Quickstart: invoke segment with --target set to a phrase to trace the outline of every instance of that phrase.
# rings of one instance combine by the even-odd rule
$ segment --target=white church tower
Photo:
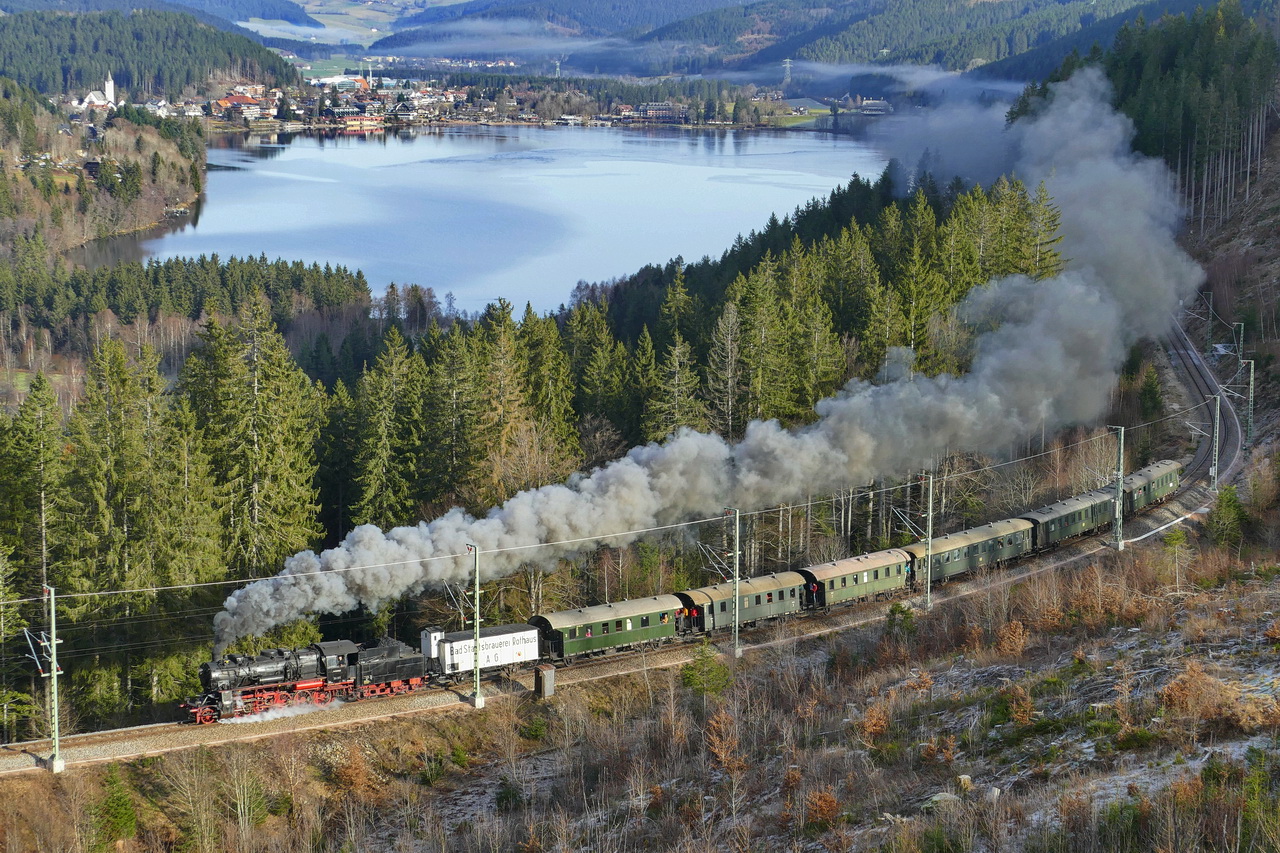
[[[116,101],[115,85],[111,74],[109,71],[104,84],[104,92],[106,99],[110,105],[115,105]]]

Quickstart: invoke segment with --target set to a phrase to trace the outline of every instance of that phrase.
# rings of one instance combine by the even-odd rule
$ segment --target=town
[[[745,102],[707,104],[703,109],[667,100],[634,104],[616,103],[606,112],[563,111],[564,98],[550,100],[531,88],[506,88],[487,98],[474,86],[450,86],[437,80],[424,81],[348,74],[308,79],[306,89],[271,87],[254,83],[231,84],[221,97],[190,97],[176,103],[154,96],[131,105],[160,118],[210,119],[214,130],[246,130],[265,133],[312,131],[367,133],[383,129],[459,122],[480,124],[511,122],[573,126],[671,125],[786,126],[832,109],[869,116],[887,115],[893,109],[886,100],[855,95],[825,103],[809,99],[784,99],[781,90],[751,91]],[[66,96],[62,105],[74,119],[92,121],[95,111],[105,111],[130,102],[117,94],[109,75],[102,89],[92,91],[82,99]],[[592,101],[584,96],[575,99],[570,89],[568,100]]]

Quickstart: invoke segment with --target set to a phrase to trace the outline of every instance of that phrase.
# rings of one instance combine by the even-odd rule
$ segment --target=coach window
[[[878,569],[873,571],[873,579],[875,580],[879,580],[879,571]]]
[[[830,590],[834,590],[835,588],[835,583],[834,579],[833,579],[829,581],[828,589]]]
[[[771,604],[773,603],[773,592],[768,592],[766,598],[766,603]]]
[[[841,587],[843,588],[847,586],[847,578],[842,576],[841,581]]]
[[[795,599],[796,597],[796,588],[792,588],[790,591],[790,598]]]
[[[623,624],[622,620],[615,620],[615,631],[620,632],[623,630]]]
[[[650,617],[646,615],[641,617],[641,628],[646,628],[650,626]]]
[[[761,603],[761,596],[756,594],[755,599],[755,605],[759,606]]]
[[[606,620],[606,622],[601,622],[602,634],[607,635],[609,632],[609,624]]]
[[[577,639],[578,632],[576,627],[572,627],[568,629],[567,635],[567,639]]]
[[[725,613],[727,610],[727,602],[722,600],[720,603],[720,609],[719,607],[721,613]]]

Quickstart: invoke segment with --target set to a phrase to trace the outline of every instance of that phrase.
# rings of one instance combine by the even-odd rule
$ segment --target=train
[[[798,569],[739,579],[738,621],[742,627],[803,612],[824,611],[836,606],[898,597],[985,567],[998,567],[1020,557],[1049,550],[1073,539],[1107,530],[1115,520],[1116,489],[1107,486],[1020,515],[921,542]],[[348,640],[321,641],[299,649],[271,649],[256,655],[231,654],[202,664],[198,672],[202,693],[181,703],[188,722],[203,724],[283,707],[408,693],[473,677],[476,658],[474,631],[444,632],[435,628],[421,631],[418,649],[390,637],[358,644]],[[732,581],[689,590],[532,616],[528,623],[482,627],[479,658],[481,673],[539,663],[566,664],[580,658],[658,645],[732,629],[734,618]],[[1125,518],[1167,499],[1180,487],[1182,464],[1166,460],[1151,464],[1123,478],[1121,508]]]

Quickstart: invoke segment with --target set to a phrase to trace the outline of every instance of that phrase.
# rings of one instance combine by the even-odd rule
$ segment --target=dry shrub
[[[831,788],[825,787],[808,792],[805,798],[805,826],[818,831],[824,831],[832,827],[840,816],[840,804]]]
[[[1092,630],[1104,625],[1120,615],[1122,607],[1121,589],[1109,580],[1108,575],[1096,564],[1090,566],[1081,573],[1070,599],[1070,607],[1079,612],[1083,623]]]
[[[331,775],[336,786],[340,791],[355,794],[363,794],[370,791],[374,786],[373,776],[363,752],[358,748],[348,749],[345,760],[336,762],[332,768]]]
[[[1216,584],[1228,578],[1241,567],[1239,562],[1229,549],[1221,547],[1211,547],[1202,550],[1187,568],[1187,577],[1192,583],[1211,584]]]
[[[1237,685],[1224,682],[1204,672],[1199,662],[1191,660],[1183,672],[1159,691],[1160,700],[1166,707],[1184,717],[1194,727],[1201,723],[1225,727],[1233,727],[1244,732],[1252,732],[1262,728],[1273,728],[1280,724],[1280,706],[1272,696],[1251,694],[1245,696]]]
[[[716,765],[732,777],[742,773],[748,766],[739,751],[739,741],[736,721],[730,712],[722,708],[709,719],[705,734],[706,746]]]
[[[1022,654],[1029,642],[1029,633],[1021,621],[1015,619],[998,628],[995,648],[1000,654],[1014,656]]]
[[[1227,627],[1216,610],[1206,613],[1190,614],[1185,617],[1182,626],[1182,633],[1187,642],[1197,644],[1213,641],[1221,637]]]
[[[1025,726],[1032,722],[1034,715],[1034,704],[1030,696],[1022,686],[1017,684],[1009,684],[1002,690],[1002,694],[1007,701],[1011,720],[1018,726]]]
[[[783,791],[789,794],[794,792],[798,787],[802,779],[803,774],[798,766],[794,765],[790,765],[784,773],[782,785]]]
[[[889,731],[891,720],[888,701],[880,700],[868,707],[857,724],[857,728],[860,739],[867,746],[873,745],[877,739]]]
[[[1196,735],[1202,723],[1239,726],[1244,720],[1240,715],[1240,690],[1206,673],[1198,661],[1190,660],[1182,672],[1159,691],[1159,697],[1164,706],[1187,721],[1192,737]]]
[[[961,629],[961,638],[960,645],[963,650],[970,652],[976,652],[982,649],[985,640],[984,633],[981,627],[974,623],[966,623]]]
[[[1049,605],[1032,616],[1030,620],[1031,628],[1037,632],[1046,633],[1060,630],[1065,624],[1065,613],[1055,605]]]
[[[1280,618],[1271,622],[1269,626],[1263,631],[1263,636],[1272,642],[1280,642]]]
[[[921,693],[926,693],[932,690],[934,684],[934,680],[931,674],[927,671],[923,671],[914,679],[908,682],[904,685],[904,689]]]
[[[1198,806],[1205,785],[1199,775],[1184,775],[1175,780],[1170,786],[1170,790],[1175,806],[1181,811]]]
[[[1114,705],[1117,716],[1125,730],[1130,729],[1134,723],[1132,711],[1132,697],[1134,686],[1132,673],[1125,661],[1121,660],[1115,664],[1114,668],[1117,678],[1113,691],[1118,695]]]
[[[1245,732],[1251,732],[1266,728],[1274,728],[1280,725],[1280,707],[1274,697],[1268,696],[1249,695],[1236,702],[1232,715],[1232,722],[1240,729]]]
[[[1093,805],[1091,799],[1087,794],[1077,793],[1070,793],[1062,796],[1059,801],[1058,809],[1062,827],[1068,837],[1085,838],[1092,834],[1093,816]]]
[[[948,765],[953,762],[956,754],[957,741],[954,735],[948,735],[940,737],[933,734],[928,741],[921,745],[920,758],[927,763],[939,763]]]

